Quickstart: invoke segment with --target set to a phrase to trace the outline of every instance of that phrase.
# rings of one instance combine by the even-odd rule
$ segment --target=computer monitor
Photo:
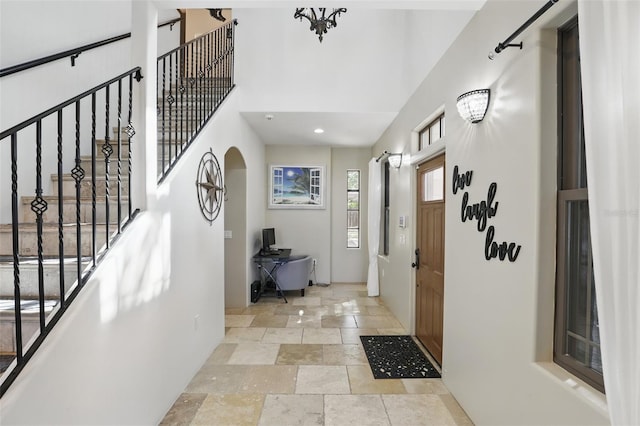
[[[263,248],[262,246],[263,251],[267,252],[271,250],[271,246],[276,244],[275,243],[275,229],[273,228],[266,228],[262,230],[262,236]]]

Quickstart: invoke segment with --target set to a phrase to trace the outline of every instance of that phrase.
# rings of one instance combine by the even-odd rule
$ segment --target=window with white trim
[[[347,248],[360,248],[360,170],[347,170]]]
[[[445,134],[445,116],[444,112],[437,117],[428,124],[421,130],[419,132],[419,150],[421,150],[437,141],[442,138]]]
[[[556,297],[554,359],[556,363],[599,390],[604,391],[597,310],[589,224],[589,200],[587,182],[583,124],[578,31],[578,22],[577,18],[559,30],[558,49],[559,114],[558,183]]]

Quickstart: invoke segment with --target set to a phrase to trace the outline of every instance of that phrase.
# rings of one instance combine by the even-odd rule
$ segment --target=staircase
[[[0,224],[0,374],[6,371],[0,384],[0,397],[6,391],[88,279],[113,239],[135,215],[130,198],[130,172],[134,180],[142,177],[139,171],[130,171],[129,154],[135,156],[137,139],[133,128],[126,125],[131,121],[133,86],[141,80],[140,68],[137,67],[85,93],[1,133],[0,142],[11,144],[12,180],[18,180],[17,165],[13,152],[18,150],[18,140],[36,147],[35,163],[27,164],[20,163],[20,172],[36,175],[36,191],[17,200],[17,189],[11,189],[13,209],[18,219],[17,230],[10,224]],[[160,184],[233,88],[233,29],[235,21],[158,58],[158,101],[157,158],[158,181]],[[62,164],[62,172],[50,176],[51,194],[44,194],[41,183],[42,147],[52,150],[58,140],[58,164]],[[95,149],[82,148],[82,152],[95,151],[95,157],[80,154],[80,134],[85,141],[89,134],[95,135]],[[99,140],[100,129],[112,129],[109,142],[109,173],[107,178],[104,139]],[[75,117],[75,126],[62,125],[63,115],[67,121]],[[57,115],[57,139],[54,125],[45,125],[45,119],[54,122]],[[96,111],[109,118],[96,123]],[[13,252],[14,233],[18,241],[17,253]],[[109,123],[122,123],[120,129],[109,127]],[[186,75],[178,77],[179,63]],[[75,143],[76,155],[68,155],[72,148]],[[194,52],[206,52],[206,56],[195,56]],[[25,134],[36,135],[26,142]],[[14,282],[18,283],[18,304]],[[169,69],[168,77],[159,70]],[[16,183],[15,187],[24,190],[24,185]],[[96,98],[105,103],[96,106]]]
[[[105,156],[102,150],[105,140],[96,138],[95,181],[96,200],[94,214],[92,177],[93,163],[91,156],[81,156],[81,166],[85,174],[79,185],[80,199],[76,197],[76,181],[70,171],[62,175],[62,210],[64,249],[63,268],[60,267],[59,250],[59,178],[57,174],[50,175],[52,194],[41,197],[47,202],[47,210],[42,214],[43,228],[42,233],[44,309],[47,316],[58,309],[62,289],[60,275],[64,276],[62,287],[66,297],[77,285],[78,279],[91,264],[93,256],[93,231],[95,222],[96,250],[104,246],[107,240],[107,215],[109,236],[117,230],[118,207],[123,217],[128,216],[129,190],[129,152],[135,153],[135,149],[129,150],[130,139],[124,131],[121,136],[121,153],[120,206],[118,202],[117,157],[116,149],[118,128],[113,128],[114,135],[110,142],[114,150],[110,160],[108,216],[107,211],[107,186]],[[158,99],[158,176],[161,181],[188,145],[194,134],[202,127],[205,114],[199,110],[198,105],[218,105],[228,93],[231,82],[202,79],[196,83],[205,93],[197,94],[183,94],[177,88]],[[39,332],[40,311],[39,294],[39,271],[36,215],[31,208],[34,196],[23,196],[20,200],[19,240],[21,308],[23,343]],[[1,224],[0,229],[0,373],[4,372],[16,356],[12,232],[12,224]],[[80,235],[80,249],[78,254],[78,230]]]

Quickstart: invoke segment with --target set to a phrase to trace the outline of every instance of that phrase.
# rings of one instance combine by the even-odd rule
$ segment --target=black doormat
[[[378,379],[419,378],[440,378],[441,376],[410,336],[392,335],[388,336],[378,335],[361,336],[360,337],[374,377]]]

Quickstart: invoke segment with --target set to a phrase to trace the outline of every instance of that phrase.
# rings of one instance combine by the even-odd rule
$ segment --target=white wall
[[[331,182],[332,190],[331,249],[331,282],[365,282],[367,278],[368,263],[367,222],[368,190],[368,163],[371,158],[371,150],[367,148],[332,148],[332,178]],[[347,221],[347,172],[350,168],[360,170],[360,247],[348,249],[346,237]]]
[[[226,191],[224,199],[225,213],[225,308],[243,308],[247,306],[249,300],[247,286],[251,275],[247,276],[246,263],[238,261],[246,258],[247,250],[246,208],[247,192],[246,166],[240,152],[233,148],[225,154],[224,184]],[[226,235],[227,231],[230,235]]]
[[[325,196],[326,204],[324,209],[267,209],[265,216],[265,227],[275,227],[277,246],[292,248],[294,253],[310,255],[317,260],[315,278],[318,283],[343,282],[364,282],[366,278],[368,256],[366,236],[368,162],[371,157],[370,148],[343,148],[266,145],[266,169],[262,184],[268,192],[269,178],[269,165],[282,165],[325,166]],[[346,249],[346,173],[347,169],[360,169],[362,190],[361,197],[361,221],[362,237],[360,249]]]
[[[331,161],[331,149],[327,147],[300,147],[273,145],[267,145],[265,157],[267,168],[262,178],[256,182],[268,192],[269,176],[269,165],[276,165],[325,166],[325,205],[323,209],[267,209],[265,216],[265,227],[275,227],[276,233],[276,246],[280,247],[291,248],[294,254],[304,254],[312,256],[316,261],[316,274],[317,282],[324,283],[330,282],[331,276],[331,213],[333,195],[331,189],[332,166]]]
[[[552,363],[555,263],[556,90],[556,28],[575,14],[575,3],[559,3],[523,34],[524,50],[508,49],[489,62],[487,53],[508,36],[542,5],[537,1],[490,1],[477,14],[403,108],[398,117],[374,147],[374,153],[385,149],[413,154],[414,159],[429,156],[412,152],[412,131],[426,118],[444,104],[446,117],[446,198],[443,381],[477,425],[509,424],[564,425],[609,424],[603,396]],[[472,184],[467,189],[471,203],[486,200],[488,186],[496,181],[499,210],[489,221],[495,228],[497,242],[514,242],[522,247],[516,262],[484,259],[486,232],[478,232],[475,222],[461,222],[460,211],[463,191],[451,193],[452,171],[455,164],[463,171],[473,170]],[[414,271],[409,267],[415,243],[402,244],[398,227],[391,226],[391,254],[379,264],[386,274],[381,279],[381,293],[384,300],[405,326],[413,323]],[[406,164],[392,178],[391,218],[408,213],[411,241],[415,238],[415,168]],[[491,88],[491,101],[485,121],[475,125],[463,122],[457,113],[455,102],[459,94],[476,88]]]

